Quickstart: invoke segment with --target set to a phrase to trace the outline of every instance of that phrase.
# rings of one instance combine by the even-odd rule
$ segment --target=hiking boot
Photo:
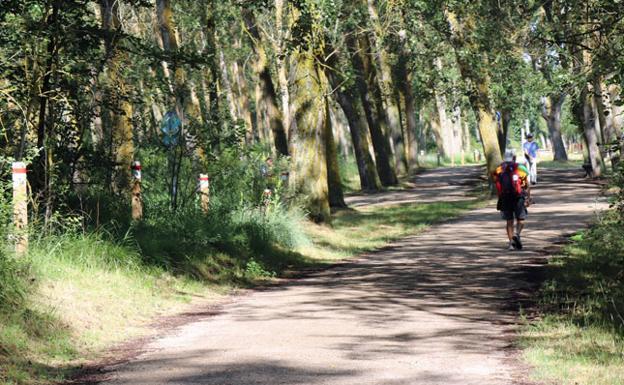
[[[510,241],[508,246],[508,250],[512,251],[516,249],[516,248],[513,241]]]
[[[519,233],[518,235],[513,236],[513,241],[512,241],[515,248],[519,250],[522,250],[523,246],[520,237]]]

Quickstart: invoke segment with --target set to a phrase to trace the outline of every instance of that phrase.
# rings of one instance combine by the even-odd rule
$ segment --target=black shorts
[[[525,196],[513,198],[507,198],[503,197],[499,198],[498,208],[501,212],[502,219],[507,220],[513,220],[514,218],[520,220],[525,220],[528,215],[528,211],[525,204]]]

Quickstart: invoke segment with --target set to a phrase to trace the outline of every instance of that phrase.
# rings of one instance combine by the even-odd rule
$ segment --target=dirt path
[[[466,167],[448,168],[441,168],[427,171],[418,175],[408,184],[408,188],[404,189],[384,192],[376,194],[357,194],[346,197],[346,202],[350,207],[355,208],[366,206],[375,206],[391,204],[414,203],[414,202],[423,203],[446,201],[446,202],[465,200],[467,194],[481,182],[479,178],[482,176],[482,167],[472,166],[464,166]]]
[[[366,385],[497,385],[523,383],[524,373],[516,362],[513,349],[509,349],[517,311],[517,301],[527,294],[526,271],[544,259],[544,250],[564,235],[582,227],[596,209],[596,186],[579,181],[571,172],[541,173],[541,183],[535,193],[538,204],[530,209],[530,219],[524,238],[527,248],[521,252],[507,252],[502,221],[492,207],[473,211],[455,221],[434,227],[423,234],[406,239],[357,260],[306,278],[241,297],[224,307],[220,314],[191,323],[150,344],[146,352],[132,362],[111,368],[109,385],[211,384],[218,385],[287,384]],[[435,180],[438,199],[448,199],[444,192],[454,193],[455,188],[443,188],[447,181],[458,181],[457,169],[426,174],[416,181]],[[397,196],[389,193],[379,195],[377,204]],[[365,202],[366,198],[353,197],[352,203]],[[567,183],[552,184],[555,178]]]

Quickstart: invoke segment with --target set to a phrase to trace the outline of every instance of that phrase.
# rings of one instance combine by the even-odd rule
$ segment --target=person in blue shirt
[[[524,143],[523,148],[524,154],[527,161],[529,165],[529,175],[530,183],[533,185],[537,184],[537,153],[539,148],[538,144],[534,141],[534,137],[532,133],[528,133],[526,137],[528,141]]]

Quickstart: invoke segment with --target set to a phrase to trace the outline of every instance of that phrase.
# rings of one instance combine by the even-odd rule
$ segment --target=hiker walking
[[[537,153],[539,148],[538,143],[534,141],[534,137],[532,133],[528,133],[526,136],[527,141],[523,145],[524,156],[528,163],[529,167],[529,175],[530,183],[533,185],[537,184]]]
[[[524,163],[527,161],[523,158],[517,162],[516,157],[513,151],[509,150],[505,152],[503,163],[496,170],[493,175],[496,186],[499,199],[498,198],[497,210],[501,211],[501,216],[506,222],[506,229],[509,242],[508,250],[521,250],[523,246],[521,239],[521,233],[524,226],[524,222],[528,215],[527,207],[530,205],[531,200],[528,176],[529,172]]]

